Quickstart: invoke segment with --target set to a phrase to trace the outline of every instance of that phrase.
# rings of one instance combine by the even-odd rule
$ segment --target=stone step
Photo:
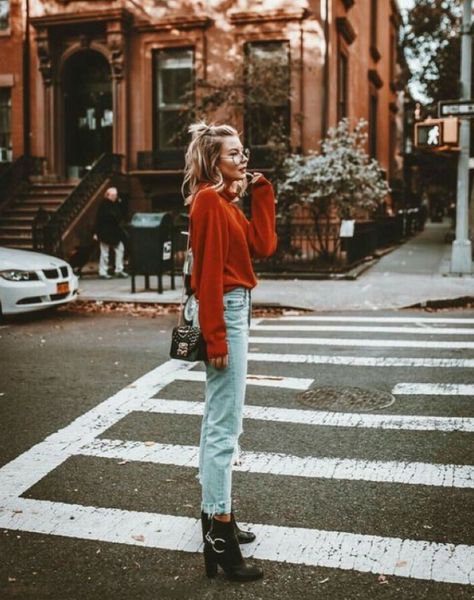
[[[63,204],[63,201],[59,201],[55,199],[48,198],[38,199],[34,199],[28,198],[18,203],[15,203],[14,207],[22,206],[27,207],[31,207],[31,206],[39,208],[40,206],[44,208],[48,207],[53,208],[57,208]]]
[[[15,216],[7,215],[3,216],[0,222],[0,227],[3,226],[27,225],[31,226],[33,222],[34,218],[34,214],[27,216]]]
[[[15,248],[28,250],[33,248],[32,239],[22,238],[14,238],[4,237],[0,236],[0,246]]]
[[[9,238],[32,238],[32,230],[31,226],[6,226],[0,225],[0,238],[6,237]]]

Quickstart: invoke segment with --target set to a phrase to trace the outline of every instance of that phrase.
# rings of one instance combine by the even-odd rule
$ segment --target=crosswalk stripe
[[[474,385],[470,384],[437,383],[436,383],[399,383],[392,389],[392,393],[398,395],[433,395],[474,396]]]
[[[435,486],[454,488],[474,488],[474,467],[470,465],[440,464],[400,461],[379,461],[333,457],[304,457],[274,453],[245,451],[240,454],[241,464],[233,466],[235,470],[254,473],[263,473],[282,476],[295,476],[309,478],[335,479]],[[177,466],[198,467],[199,447],[191,446],[155,443],[151,445],[140,442],[100,438],[82,446],[76,453],[83,455],[124,460],[149,462]]]
[[[474,418],[407,415],[353,413],[305,410],[249,405],[245,405],[244,410],[244,418],[248,419],[333,427],[375,428],[395,430],[458,432],[474,432]],[[202,415],[204,403],[200,401],[194,402],[188,401],[151,398],[144,401],[137,410],[161,414],[192,415]]]
[[[304,332],[341,332],[348,333],[352,332],[357,333],[381,333],[429,335],[471,335],[474,339],[474,328],[446,328],[424,327],[399,327],[391,326],[385,327],[369,326],[309,325],[304,325],[297,324],[293,325],[258,325],[252,326],[251,330],[262,331],[281,331]]]
[[[270,353],[248,352],[248,361],[265,362],[308,364],[319,364],[347,366],[390,367],[457,368],[474,368],[474,359],[444,358],[425,358],[417,357],[413,358],[397,357],[370,357],[330,355],[296,354]]]
[[[303,378],[283,377],[277,376],[249,374],[247,377],[247,384],[269,387],[274,387],[286,389],[307,390],[313,382],[313,379]],[[204,382],[206,377],[205,371],[187,371],[178,374],[175,380],[180,380],[200,382]]]
[[[253,336],[249,338],[249,343],[261,344],[307,345],[334,346],[359,347],[416,348],[457,349],[470,349],[474,348],[474,342],[460,341],[439,341],[417,340],[383,339],[363,339],[321,338],[299,337],[263,337]]]
[[[395,317],[371,316],[355,316],[351,315],[343,316],[323,316],[319,315],[289,316],[282,315],[281,317],[264,317],[259,321],[305,321],[328,322],[350,322],[373,323],[427,323],[434,324],[438,323],[449,324],[469,324],[474,325],[474,318],[457,318],[435,317]]]
[[[388,575],[441,582],[468,585],[474,583],[474,546],[462,545],[343,532],[259,524],[243,523],[244,527],[249,527],[258,536],[254,543],[242,547],[243,556],[249,558]],[[111,508],[104,508],[57,502],[19,498],[0,507],[0,527],[16,530],[170,550],[192,552],[202,551],[202,537],[200,521],[194,518]]]

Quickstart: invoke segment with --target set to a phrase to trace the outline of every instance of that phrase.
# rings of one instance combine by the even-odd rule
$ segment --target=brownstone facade
[[[199,80],[223,81],[246,69],[247,62],[278,58],[289,79],[288,101],[272,108],[288,126],[292,149],[305,152],[317,149],[322,133],[344,115],[352,120],[362,117],[369,123],[369,149],[392,179],[399,174],[400,104],[396,42],[400,16],[395,0],[235,0],[231,2],[189,0],[163,2],[148,0],[138,3],[125,0],[29,0],[30,77],[28,106],[23,106],[23,58],[27,23],[25,0],[0,0],[0,5],[8,7],[8,26],[0,30],[0,91],[11,104],[11,134],[0,139],[10,147],[0,157],[7,161],[24,153],[23,123],[29,111],[31,154],[45,158],[45,174],[58,179],[77,178],[104,151],[124,155],[123,169],[129,174],[131,210],[182,207],[179,192],[182,162],[182,144],[176,140],[175,122],[183,108],[183,91]],[[266,145],[261,133],[249,127],[252,106],[238,114],[235,124],[246,134],[246,143],[258,150]],[[222,119],[226,113],[220,112],[215,117]]]

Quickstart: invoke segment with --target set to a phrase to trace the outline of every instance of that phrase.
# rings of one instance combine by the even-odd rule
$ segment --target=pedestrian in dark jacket
[[[122,202],[115,187],[111,187],[106,190],[104,198],[98,210],[97,214],[94,239],[99,240],[100,246],[99,277],[105,279],[110,279],[111,275],[108,274],[109,266],[109,257],[110,249],[114,249],[115,253],[115,277],[127,277],[128,275],[124,270],[123,259],[125,247],[124,248],[125,232],[123,227],[124,217],[125,217]]]

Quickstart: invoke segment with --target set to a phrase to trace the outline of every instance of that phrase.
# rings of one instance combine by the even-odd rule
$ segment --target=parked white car
[[[8,315],[44,309],[69,302],[77,297],[78,285],[78,279],[67,262],[59,258],[36,252],[4,247],[0,247],[0,314]]]

